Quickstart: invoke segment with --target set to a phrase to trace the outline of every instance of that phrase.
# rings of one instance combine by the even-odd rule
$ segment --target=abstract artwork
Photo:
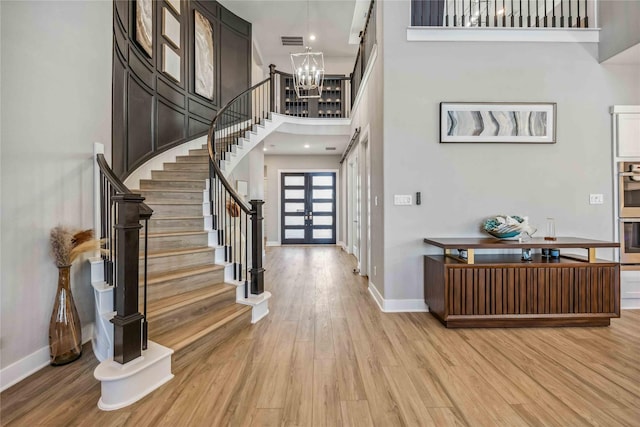
[[[153,23],[152,0],[136,0],[136,41],[149,57],[152,57],[153,35]]]
[[[440,142],[477,142],[530,143],[556,143],[555,133],[556,103],[446,103],[442,102],[440,106]]]
[[[197,11],[194,11],[195,17],[195,92],[200,95],[209,99],[213,99],[214,73],[214,56],[213,33],[212,26],[209,20]]]

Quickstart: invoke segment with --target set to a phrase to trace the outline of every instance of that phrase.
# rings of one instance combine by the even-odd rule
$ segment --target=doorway
[[[282,172],[281,177],[281,244],[336,244],[336,172]]]

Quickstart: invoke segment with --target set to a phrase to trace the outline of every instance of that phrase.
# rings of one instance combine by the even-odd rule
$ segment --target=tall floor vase
[[[50,322],[49,331],[50,361],[51,365],[63,365],[71,362],[81,357],[82,349],[81,324],[71,291],[70,282],[70,273],[71,265],[59,267],[58,287],[53,310]]]

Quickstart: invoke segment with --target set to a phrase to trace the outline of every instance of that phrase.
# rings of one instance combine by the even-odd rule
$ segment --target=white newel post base
[[[101,382],[101,397],[98,403],[99,409],[107,411],[116,410],[132,404],[163,385],[174,377],[171,371],[171,357],[173,350],[156,343],[149,341],[147,350],[142,351],[142,356],[124,365],[115,362],[110,358],[100,363],[94,371],[94,377]]]

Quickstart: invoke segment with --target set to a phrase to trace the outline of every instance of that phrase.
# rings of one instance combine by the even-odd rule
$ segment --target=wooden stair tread
[[[180,327],[153,337],[153,340],[176,351],[180,350],[222,327],[226,324],[243,315],[251,311],[251,306],[235,303],[198,318],[193,321],[182,324]]]
[[[151,323],[154,317],[167,313],[169,313],[177,309],[205,299],[229,292],[233,292],[235,295],[235,286],[224,283],[218,283],[207,287],[190,291],[164,298],[149,303],[147,309],[147,315]]]
[[[210,232],[206,230],[198,230],[196,231],[183,231],[161,232],[154,232],[148,233],[148,238],[174,237],[182,236],[201,235],[205,235]],[[141,239],[145,237],[145,233],[140,232],[140,237]]]
[[[186,216],[166,217],[152,217],[152,220],[200,220],[204,218],[205,217],[201,215],[199,216]]]
[[[191,201],[177,201],[173,202],[169,201],[158,201],[154,202],[147,202],[146,204],[151,206],[158,205],[202,205],[203,203],[204,202],[198,201],[195,202]]]
[[[196,275],[223,270],[224,266],[216,264],[211,264],[213,265],[190,267],[172,270],[168,272],[162,272],[148,275],[147,282],[149,286],[154,284]]]
[[[147,181],[168,182],[201,182],[205,180],[200,179],[167,179],[157,178],[153,178],[151,179],[143,179],[140,181]]]
[[[204,191],[202,190],[195,189],[165,188],[167,189],[159,188],[155,188],[153,189],[131,189],[131,192],[136,193],[142,192],[155,193],[165,192],[186,193],[201,193]]]
[[[215,248],[207,246],[200,247],[196,247],[183,249],[176,249],[156,251],[148,252],[148,258],[164,257],[169,256],[203,252],[213,251]],[[141,258],[143,255],[141,252]]]

